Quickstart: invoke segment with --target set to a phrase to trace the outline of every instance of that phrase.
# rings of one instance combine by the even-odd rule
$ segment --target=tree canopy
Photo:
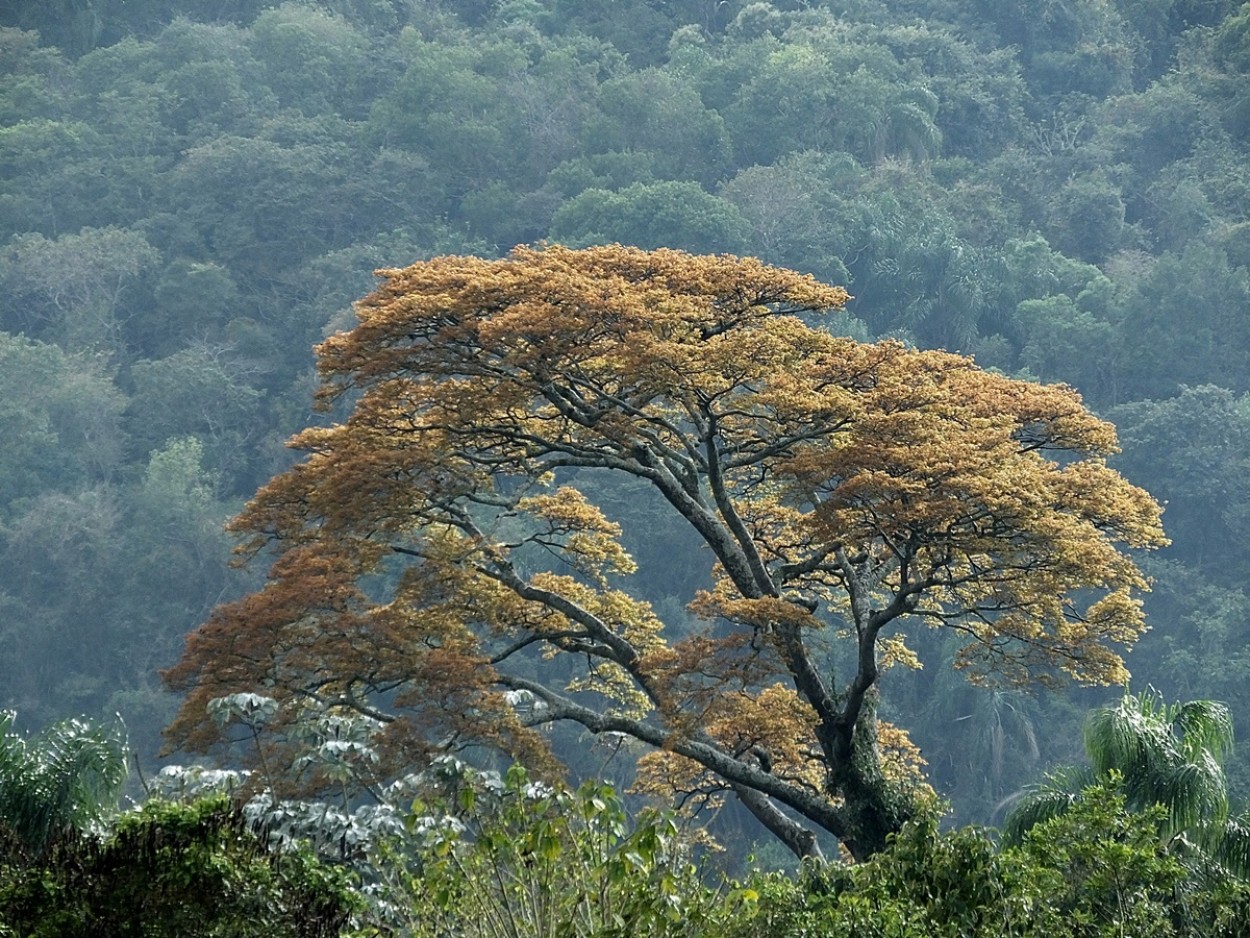
[[[371,270],[447,253],[497,258],[518,242],[603,243],[751,254],[853,292],[834,331],[974,354],[982,368],[1077,387],[1089,408],[1119,426],[1124,452],[1109,463],[1168,504],[1169,550],[1141,561],[1155,588],[1143,601],[1154,626],[1126,660],[1137,682],[1156,685],[1171,699],[1224,699],[1246,733],[1250,562],[1239,550],[1250,310],[1250,74],[1245,10],[1234,0],[1055,0],[1032,5],[938,0],[668,0],[8,0],[0,4],[0,369],[0,438],[0,670],[10,675],[0,699],[37,729],[71,715],[121,716],[148,766],[177,702],[156,677],[212,606],[255,584],[226,566],[218,524],[290,460],[281,442],[306,424],[313,344],[351,322],[350,302],[372,289]],[[926,754],[930,779],[962,820],[990,821],[992,807],[1048,764],[1072,761],[1083,711],[1112,697],[1044,694],[1028,698],[1004,741],[992,702],[1025,698],[981,695],[948,667],[891,674],[882,715],[905,726]],[[680,518],[619,488],[586,493],[623,526],[622,541],[641,567],[630,588],[675,624],[701,571],[697,551],[675,549]],[[938,629],[913,645],[927,661],[955,653],[956,635]],[[563,732],[555,748],[576,773],[600,760]],[[154,466],[174,461],[193,476],[185,490],[149,483]],[[1250,755],[1232,753],[1229,784],[1244,793]],[[177,524],[195,501],[195,523]]]
[[[1136,595],[1147,583],[1124,550],[1164,544],[1156,502],[1105,464],[1116,436],[1068,387],[1032,384],[983,371],[965,356],[837,337],[806,320],[844,307],[846,291],[752,259],[606,246],[579,250],[519,247],[503,260],[445,256],[394,271],[358,306],[359,326],[320,345],[321,405],[347,416],[294,438],[305,459],[267,484],[233,523],[247,553],[274,553],[264,588],[216,610],[168,678],[188,695],[171,732],[175,744],[209,746],[216,738],[207,701],[239,689],[348,707],[382,718],[397,765],[446,749],[484,743],[536,760],[548,749],[541,727],[566,722],[646,743],[674,786],[705,796],[730,792],[800,856],[818,852],[817,831],[828,831],[859,858],[879,850],[912,812],[915,792],[881,747],[907,747],[875,714],[881,670],[915,658],[904,639],[925,624],[957,630],[965,639],[956,664],[979,680],[1119,682],[1127,676],[1119,654],[1145,627]],[[622,526],[592,500],[603,475],[632,480],[698,536],[712,571],[688,602],[697,622],[670,620],[629,589],[636,564],[621,544]]]

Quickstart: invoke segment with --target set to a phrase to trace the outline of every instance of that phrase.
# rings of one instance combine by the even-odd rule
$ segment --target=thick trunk
[[[848,785],[844,791],[844,804],[841,808],[848,834],[840,841],[857,862],[866,860],[885,849],[890,835],[897,833],[915,814],[914,800],[882,777],[879,784],[862,784]]]
[[[880,753],[877,741],[876,690],[866,695],[859,717],[853,729],[838,735],[830,782],[830,792],[844,801],[839,810],[845,832],[841,839],[842,844],[856,861],[862,861],[885,849],[889,836],[899,831],[906,822],[915,816],[917,807],[914,796],[903,787],[887,779],[882,770]]]

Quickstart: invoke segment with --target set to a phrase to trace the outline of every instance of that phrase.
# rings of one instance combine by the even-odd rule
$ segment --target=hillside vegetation
[[[1077,387],[1092,410],[1118,425],[1123,449],[1113,465],[1164,503],[1171,547],[1140,561],[1155,583],[1145,606],[1152,629],[1128,660],[1137,687],[1152,683],[1169,699],[1221,699],[1246,732],[1250,561],[1239,548],[1250,527],[1250,7],[1223,0],[848,0],[821,3],[610,0],[332,0],[274,3],[257,0],[10,0],[0,11],[0,614],[0,703],[37,725],[68,715],[120,713],[149,765],[176,704],[157,674],[177,661],[187,631],[255,582],[227,568],[230,543],[220,527],[260,485],[292,461],[282,442],[309,422],[313,343],[352,324],[351,303],[374,287],[372,270],[448,253],[500,257],[518,243],[619,244],[750,255],[842,285],[854,296],[834,326],[859,339],[882,337],[970,354],[986,369]],[[963,820],[997,820],[1000,802],[1051,764],[1079,759],[1081,715],[1104,696],[972,689],[947,667],[891,672],[883,717],[908,728],[927,761],[930,780]],[[656,608],[675,604],[701,563],[685,560],[663,529],[630,543]],[[957,642],[925,635],[929,658],[954,657]],[[1233,792],[1250,789],[1244,754],[1229,764]],[[569,754],[577,769],[593,774],[603,754]]]

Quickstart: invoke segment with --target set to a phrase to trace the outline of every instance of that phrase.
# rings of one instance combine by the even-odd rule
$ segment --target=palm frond
[[[1222,759],[1231,752],[1234,742],[1233,720],[1228,707],[1221,703],[1207,700],[1197,700],[1184,703],[1177,710],[1174,722],[1181,731],[1182,744],[1188,755],[1194,755],[1203,749],[1217,759]]]
[[[1082,791],[1095,782],[1094,773],[1088,766],[1062,767],[1049,775],[1045,783],[1024,790],[1014,797],[1012,806],[1004,821],[1002,830],[1004,844],[1018,844],[1022,842],[1026,833],[1037,825],[1061,815],[1071,808],[1080,796]]]
[[[1242,878],[1250,878],[1250,814],[1243,814],[1237,817],[1228,818],[1222,827],[1219,838],[1210,851],[1212,857],[1222,868],[1233,874]]]
[[[41,849],[55,834],[66,829],[85,830],[98,823],[107,811],[114,807],[126,777],[126,744],[122,726],[98,726],[72,719],[48,727],[30,739],[12,732],[13,713],[0,713],[0,821],[32,849]]]
[[[1250,872],[1250,815],[1231,820],[1227,786],[1222,764],[1233,743],[1232,717],[1224,704],[1202,700],[1170,705],[1153,687],[1140,694],[1125,693],[1117,704],[1096,709],[1087,719],[1084,738],[1094,777],[1118,776],[1129,808],[1140,811],[1159,805],[1167,811],[1160,829],[1161,838],[1196,871],[1210,866]],[[1053,810],[1044,803],[1034,809],[1027,797],[1020,804],[1030,812],[1007,818],[1012,830],[1025,829],[1031,813]]]
[[[1226,785],[1222,768],[1209,753],[1203,752],[1193,761],[1173,766],[1152,779],[1151,801],[1167,808],[1169,813],[1169,826],[1173,832],[1187,829],[1196,830],[1204,826],[1222,827],[1228,816],[1229,806]]]

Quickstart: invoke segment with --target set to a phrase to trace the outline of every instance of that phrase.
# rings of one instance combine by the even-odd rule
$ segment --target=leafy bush
[[[760,898],[752,915],[740,916],[726,931],[734,938],[1055,938],[1123,938],[1127,936],[1185,936],[1189,938],[1231,938],[1245,933],[1250,919],[1250,883],[1225,876],[1203,884],[1195,881],[1158,835],[1162,809],[1130,811],[1115,780],[1088,788],[1066,813],[1031,829],[1021,846],[999,850],[986,832],[970,828],[941,833],[933,816],[912,822],[893,838],[890,848],[862,865],[807,866],[798,881],[776,876],[757,878],[751,885]]]
[[[383,893],[409,933],[420,938],[570,938],[646,935],[655,938],[699,935],[751,898],[747,889],[721,894],[704,885],[672,818],[648,815],[631,828],[622,800],[610,786],[590,781],[574,791],[533,781],[521,767],[512,767],[504,777],[474,772],[449,761],[443,763],[443,786],[432,802],[416,802],[404,836],[390,840],[389,878]]]
[[[272,852],[225,796],[213,796],[185,806],[155,801],[120,817],[108,837],[71,833],[60,838],[38,856],[12,849],[0,864],[0,936],[19,935],[28,938],[324,938],[341,934],[357,904],[346,875],[322,864],[305,851]]]

